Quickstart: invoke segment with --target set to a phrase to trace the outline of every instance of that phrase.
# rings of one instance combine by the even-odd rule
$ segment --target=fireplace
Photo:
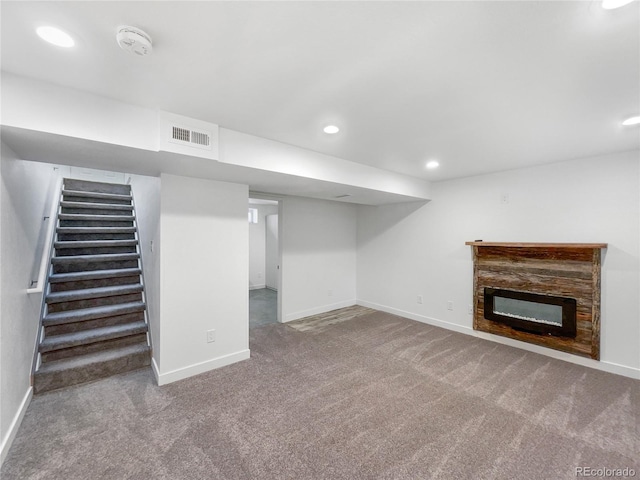
[[[551,335],[575,338],[576,334],[576,299],[547,295],[542,295],[525,292],[499,289],[484,287],[484,318],[507,325],[517,330],[543,335]]]
[[[473,247],[474,272],[473,277],[473,329],[479,331],[599,360],[600,340],[600,287],[601,251],[608,246],[604,243],[514,243],[475,241],[466,243]]]

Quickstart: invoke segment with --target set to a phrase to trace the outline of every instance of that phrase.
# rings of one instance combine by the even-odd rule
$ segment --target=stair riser
[[[67,207],[63,206],[60,213],[67,214],[96,215],[114,215],[131,216],[132,207],[127,210],[113,209],[109,209],[101,208],[103,209],[89,208]]]
[[[132,293],[134,294],[121,295],[73,301],[68,302],[54,303],[48,305],[48,313],[54,313],[64,311],[68,311],[110,305],[116,305],[126,303],[142,301],[142,293]]]
[[[133,227],[133,220],[75,220],[61,219],[59,225],[62,227]]]
[[[92,263],[65,264],[57,264],[53,266],[54,273],[66,273],[87,271],[115,269],[136,268],[139,266],[137,260],[125,260],[123,261],[91,262]]]
[[[117,374],[138,369],[150,365],[150,356],[148,351],[113,360],[96,365],[71,369],[61,372],[52,372],[48,373],[40,372],[36,372],[34,379],[34,393],[38,394],[43,392],[100,379]]]
[[[45,363],[66,358],[69,358],[78,355],[82,355],[99,351],[127,346],[140,343],[146,343],[147,341],[146,333],[138,333],[140,334],[129,335],[124,337],[103,341],[92,343],[87,345],[83,345],[42,353],[41,356],[42,363]]]
[[[131,199],[109,199],[86,197],[73,195],[63,194],[63,200],[71,202],[92,203],[97,203],[117,205],[131,205]]]
[[[88,255],[114,254],[127,253],[136,253],[136,245],[132,246],[101,247],[70,248],[56,248],[55,250],[56,256],[65,256]]]
[[[51,283],[51,292],[57,292],[77,290],[92,288],[113,286],[137,284],[140,284],[140,274],[131,276],[120,277],[75,281]]]
[[[80,241],[103,240],[131,240],[135,239],[134,233],[75,233],[71,234],[65,233],[58,233],[58,241]]]
[[[130,195],[131,190],[129,185],[117,184],[101,183],[72,179],[65,179],[64,185],[64,189],[68,190],[92,192],[117,194],[126,195]]]
[[[115,325],[121,325],[140,321],[144,321],[144,312],[141,311],[127,314],[90,320],[58,325],[46,326],[45,329],[45,335],[49,336],[75,332]]]

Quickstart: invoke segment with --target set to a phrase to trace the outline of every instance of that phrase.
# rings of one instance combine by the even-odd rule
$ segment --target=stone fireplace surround
[[[601,250],[608,246],[604,243],[508,243],[473,241],[465,243],[473,247],[474,269],[474,329],[598,360],[600,355],[600,288]],[[576,299],[576,334],[574,338],[548,335],[524,331],[486,318],[484,312],[484,295],[485,287],[489,288]]]

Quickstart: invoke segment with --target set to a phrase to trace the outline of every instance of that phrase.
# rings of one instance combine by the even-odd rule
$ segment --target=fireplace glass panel
[[[494,299],[493,313],[512,318],[551,325],[562,326],[562,305],[557,305],[545,304],[510,298],[495,296]]]
[[[515,329],[545,335],[554,335],[576,338],[576,311],[577,303],[575,299],[555,296],[516,291],[497,289],[489,287],[484,287],[484,318],[507,325]]]

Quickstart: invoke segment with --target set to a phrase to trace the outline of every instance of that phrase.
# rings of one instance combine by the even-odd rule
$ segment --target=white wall
[[[279,242],[279,214],[272,214],[265,217],[265,231],[266,235],[265,256],[265,283],[266,287],[275,290],[280,289],[280,262],[281,250]]]
[[[158,382],[163,384],[248,358],[248,223],[247,218],[248,186],[162,174],[161,179],[161,212],[160,235],[162,239],[161,264],[160,368]],[[215,328],[216,342],[207,343],[206,331]]]
[[[334,202],[294,197],[285,197],[283,201],[280,223],[280,239],[282,251],[282,292],[282,321],[286,322],[307,316],[355,304],[356,294],[356,206]]]
[[[266,233],[265,229],[266,221],[266,215],[274,214],[278,214],[278,205],[249,204],[248,208],[256,208],[258,212],[258,223],[254,224],[249,224],[249,289],[254,289],[265,288],[266,270],[265,243]]]
[[[154,151],[158,151],[158,115],[156,110],[132,105],[72,89],[2,72],[2,123],[6,125],[132,147]]]
[[[638,151],[622,154],[565,162],[433,184],[433,200],[427,204],[417,203],[379,207],[359,207],[358,226],[358,302],[422,321],[485,337],[611,371],[640,377],[639,248],[640,185]],[[472,331],[472,318],[467,310],[472,301],[472,252],[465,242],[477,239],[488,241],[557,242],[607,242],[609,247],[604,254],[602,276],[601,362],[581,358]],[[445,303],[454,301],[454,311],[447,310]],[[424,304],[417,304],[417,295],[424,295]],[[509,203],[502,203],[506,194]]]
[[[225,163],[290,175],[312,178],[325,181],[409,196],[424,199],[430,198],[430,184],[424,180],[323,154],[275,141],[227,129],[220,128],[220,161]]]
[[[1,222],[0,255],[2,259],[0,275],[0,313],[2,320],[0,328],[0,399],[1,459],[5,457],[30,399],[31,394],[30,377],[43,294],[27,295],[26,291],[32,279],[32,264],[39,264],[41,252],[38,248],[38,240],[44,227],[43,216],[48,215],[51,193],[50,188],[59,173],[53,165],[20,160],[6,145],[2,144],[0,169],[1,175]]]
[[[145,295],[153,355],[154,369],[157,373],[160,362],[160,315],[161,311],[160,274],[160,251],[161,246],[160,231],[160,211],[161,183],[160,178],[156,177],[133,175],[127,175],[127,181],[131,185],[135,203],[141,254],[142,254],[143,271],[145,286]]]

